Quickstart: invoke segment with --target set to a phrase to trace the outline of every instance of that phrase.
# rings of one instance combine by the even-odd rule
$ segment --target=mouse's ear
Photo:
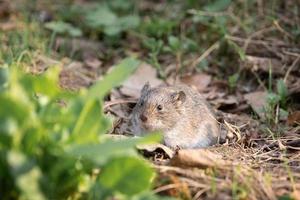
[[[172,99],[175,103],[180,104],[184,103],[186,100],[186,95],[184,91],[177,91],[179,92],[172,93],[171,96]]]
[[[144,94],[149,91],[150,87],[150,85],[148,81],[147,81],[143,87],[141,91],[141,94]]]

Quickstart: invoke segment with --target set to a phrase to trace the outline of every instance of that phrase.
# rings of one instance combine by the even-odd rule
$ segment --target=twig
[[[286,83],[288,77],[293,68],[295,67],[298,62],[300,58],[300,56],[298,57],[297,58],[292,64],[287,71],[284,77],[284,83]]]
[[[274,27],[270,27],[263,29],[255,32],[250,35],[245,41],[243,48],[246,53],[246,51],[247,49],[250,42],[251,42],[252,38],[253,38],[264,33],[274,30]]]
[[[281,32],[286,35],[291,39],[293,39],[293,36],[282,28],[279,24],[280,23],[276,20],[273,22],[276,28]]]
[[[117,100],[113,101],[105,102],[104,106],[104,110],[106,110],[110,107],[117,104],[121,104],[132,103],[136,103],[136,100],[134,99],[130,99],[124,100],[120,99],[122,100]]]
[[[219,47],[219,41],[216,42],[211,46],[199,57],[194,61],[192,62],[191,67],[193,68],[204,59],[213,51]]]
[[[168,190],[177,188],[181,186],[181,184],[168,184],[170,185],[165,185],[157,188],[152,191],[155,193],[160,193],[160,192]]]
[[[241,138],[241,135],[239,129],[240,128],[236,126],[228,123],[225,119],[224,122],[224,123],[229,130],[231,131],[237,136],[238,140],[237,140],[238,142]]]

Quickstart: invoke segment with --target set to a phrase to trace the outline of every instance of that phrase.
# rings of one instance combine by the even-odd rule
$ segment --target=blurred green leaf
[[[154,172],[146,162],[137,158],[133,157],[127,157],[117,157],[110,160],[101,170],[99,178],[100,185],[106,188],[110,189],[114,191],[118,191],[124,194],[132,196],[133,195],[141,192],[146,190],[150,188],[152,179],[154,178]]]
[[[127,15],[129,16],[120,17],[118,20],[118,25],[123,28],[121,29],[124,30],[131,29],[137,27],[140,23],[140,18],[136,15]]]
[[[171,33],[172,29],[175,27],[178,22],[176,21],[168,20],[163,18],[159,18],[155,17],[156,18],[152,18],[148,21],[144,21],[146,22],[140,25],[142,25],[141,28],[144,33],[149,36],[157,38],[161,38],[164,36],[166,36]]]
[[[170,47],[173,52],[176,52],[180,50],[181,46],[180,40],[176,37],[172,35],[168,37],[168,42]]]
[[[61,34],[68,34],[73,37],[78,37],[82,36],[82,31],[78,28],[75,27],[71,24],[61,21],[52,21],[54,22],[49,22],[45,24],[45,27],[50,30],[51,30],[56,33]]]
[[[0,118],[3,119],[8,119],[10,118],[15,120],[20,124],[18,125],[22,125],[22,123],[30,118],[31,109],[33,109],[27,105],[29,104],[25,104],[18,100],[5,95],[0,95]]]
[[[135,71],[138,66],[140,62],[137,60],[133,58],[126,58],[114,67],[112,69],[103,79],[99,81],[89,89],[87,97],[87,99],[93,98],[102,99],[112,88],[117,86],[128,77],[131,73]]]
[[[270,92],[269,92],[267,96],[267,102],[270,107],[273,107],[274,106],[279,102],[280,98],[277,94]]]
[[[0,92],[5,88],[8,81],[9,74],[7,65],[6,67],[0,67]]]
[[[72,135],[72,139],[79,143],[96,142],[98,141],[98,136],[99,134],[104,132],[105,131],[109,128],[109,121],[102,115],[102,111],[100,101],[95,99],[89,99],[84,105],[78,118],[73,130]]]
[[[132,149],[141,141],[140,139],[130,138],[131,139],[117,140],[108,140],[98,144],[90,144],[74,145],[68,148],[67,150],[70,154],[74,156],[86,158],[90,160],[91,160],[99,165],[103,165],[107,160],[113,156],[122,155],[135,154],[135,153]]]
[[[140,22],[140,18],[136,15],[131,15],[119,17],[107,6],[101,4],[95,8],[87,11],[86,16],[85,18],[88,26],[97,30],[103,30],[106,35],[113,36],[118,34],[123,31],[125,31],[129,29],[132,29],[138,26]]]
[[[87,14],[86,15],[86,21],[88,25],[94,28],[98,28],[100,27],[113,25],[117,19],[117,17],[108,7],[103,5],[100,5],[98,6],[92,10],[89,10]]]
[[[24,155],[21,153],[11,151],[8,155],[8,161],[11,168],[12,173],[16,180],[17,185],[21,191],[21,195],[25,199],[43,200],[45,198],[41,191],[39,187],[39,180],[41,177],[41,173],[40,169],[36,166],[34,162],[30,160]]]
[[[279,79],[277,82],[276,86],[277,92],[278,96],[279,94],[281,106],[284,107],[286,106],[286,104],[288,96],[288,90],[286,86],[286,85],[282,79]]]
[[[20,71],[19,73],[23,73],[22,74],[20,78],[20,81],[24,87],[27,87],[27,89],[34,93],[44,95],[48,97],[54,97],[60,94],[62,91],[58,84],[59,75],[60,69],[59,67],[50,67],[46,72],[40,75],[25,74]]]
[[[214,0],[213,2],[209,4],[204,7],[204,10],[211,12],[218,12],[224,10],[231,4],[231,0]]]
[[[239,75],[240,74],[236,73],[234,74],[230,76],[229,76],[228,80],[229,84],[229,86],[231,89],[236,87],[238,79],[239,79]]]
[[[129,1],[119,0],[112,0],[108,1],[108,3],[109,4],[111,8],[120,10],[125,11],[131,10],[129,9],[132,8],[134,3],[134,1],[128,0]]]
[[[114,156],[126,155],[130,154],[135,155],[135,151],[133,151],[136,145],[141,144],[147,144],[160,141],[161,140],[161,136],[162,135],[153,133],[141,138],[132,138],[116,140],[109,139],[101,143],[97,144],[89,144],[73,145],[67,148],[66,151],[70,153],[70,154],[74,156],[78,156],[90,159],[91,160],[99,165],[103,165],[107,160],[108,159]]]

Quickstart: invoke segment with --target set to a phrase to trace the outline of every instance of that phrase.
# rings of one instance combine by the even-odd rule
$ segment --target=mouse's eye
[[[160,111],[163,109],[162,105],[157,105],[157,110]]]

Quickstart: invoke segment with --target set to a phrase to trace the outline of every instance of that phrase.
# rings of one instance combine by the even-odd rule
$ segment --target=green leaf
[[[73,156],[86,158],[90,160],[99,165],[103,165],[108,159],[114,156],[121,155],[126,155],[130,154],[134,155],[135,153],[133,149],[140,141],[139,139],[131,138],[132,139],[118,140],[108,140],[104,142],[97,144],[90,144],[74,145],[68,148],[67,151],[68,152]]]
[[[246,57],[245,51],[234,42],[231,40],[227,40],[228,44],[232,46],[234,50],[238,53],[241,60],[244,61]]]
[[[117,16],[106,6],[100,5],[102,6],[98,6],[93,10],[89,10],[89,12],[87,14],[85,20],[86,18],[87,25],[88,25],[93,28],[101,28],[101,27],[114,25],[117,19]]]
[[[235,88],[237,84],[237,82],[239,78],[239,74],[237,73],[234,74],[228,77],[230,78],[228,80],[229,84],[230,89],[231,88]]]
[[[74,27],[72,24],[61,21],[52,21],[54,22],[49,22],[45,24],[45,27],[50,30],[51,30],[56,33],[63,34],[67,34],[67,32],[70,36],[77,37],[82,36],[82,31],[78,28]]]
[[[99,165],[103,165],[107,160],[108,159],[114,156],[126,155],[130,154],[135,155],[135,151],[133,151],[136,145],[141,144],[148,144],[153,142],[157,142],[161,140],[161,135],[152,133],[152,134],[147,135],[146,137],[138,138],[130,138],[126,139],[116,140],[109,139],[99,144],[88,144],[74,145],[67,148],[66,151],[70,153],[71,155],[76,156],[81,156],[90,160],[91,160]]]
[[[180,50],[181,44],[180,45],[180,40],[176,37],[171,35],[171,36],[168,37],[168,42],[171,49],[176,52],[176,51]]]
[[[278,80],[276,85],[277,89],[277,92],[280,98],[280,100],[283,105],[284,106],[285,106],[288,96],[288,90],[286,86],[286,85],[282,79],[281,79],[279,80]]]
[[[59,67],[51,67],[44,73],[40,75],[25,74],[25,73],[20,77],[20,81],[25,88],[27,88],[28,92],[30,92],[44,95],[50,97],[54,97],[60,94],[62,90],[60,88],[58,84],[59,74],[60,70]]]
[[[135,71],[138,66],[140,62],[137,60],[133,58],[127,58],[123,60],[116,66],[114,67],[113,68],[110,73],[106,75],[103,79],[99,81],[94,85],[92,86],[88,92],[87,98],[94,98],[101,99],[113,88],[117,86],[123,81],[131,74]]]
[[[24,197],[20,199],[26,199],[41,200],[46,199],[41,191],[39,187],[39,178],[40,180],[42,174],[41,173],[40,169],[36,166],[34,162],[30,160],[23,154],[16,152],[11,151],[8,155],[8,160],[10,167],[12,173],[15,178],[17,186],[21,191],[22,197]]]
[[[277,94],[273,93],[269,92],[271,93],[268,93],[267,98],[267,102],[270,107],[273,107],[274,106],[279,102],[280,98]]]
[[[231,0],[215,0],[215,1],[204,7],[204,10],[211,12],[218,12],[224,10],[231,4]]]
[[[72,134],[71,138],[79,143],[96,142],[98,141],[98,136],[100,133],[104,133],[109,127],[109,122],[104,116],[102,113],[102,110],[100,101],[95,99],[89,99],[84,105],[77,120],[74,128]]]
[[[8,69],[7,65],[6,67],[0,67],[0,91],[4,90],[7,84],[9,75]]]
[[[20,125],[30,117],[30,109],[33,109],[30,107],[28,107],[28,104],[24,104],[24,103],[17,100],[8,96],[0,95],[0,118],[3,119],[7,118],[6,119],[10,118],[15,119]]]
[[[146,162],[140,159],[133,157],[118,157],[112,159],[105,165],[101,171],[99,178],[100,185],[106,188],[111,190],[120,192],[127,195],[131,196],[147,190],[150,188],[152,179],[154,178],[154,172]]]
[[[140,18],[138,16],[134,15],[130,15],[128,16],[120,17],[118,20],[118,25],[124,30],[136,28],[140,23]]]

